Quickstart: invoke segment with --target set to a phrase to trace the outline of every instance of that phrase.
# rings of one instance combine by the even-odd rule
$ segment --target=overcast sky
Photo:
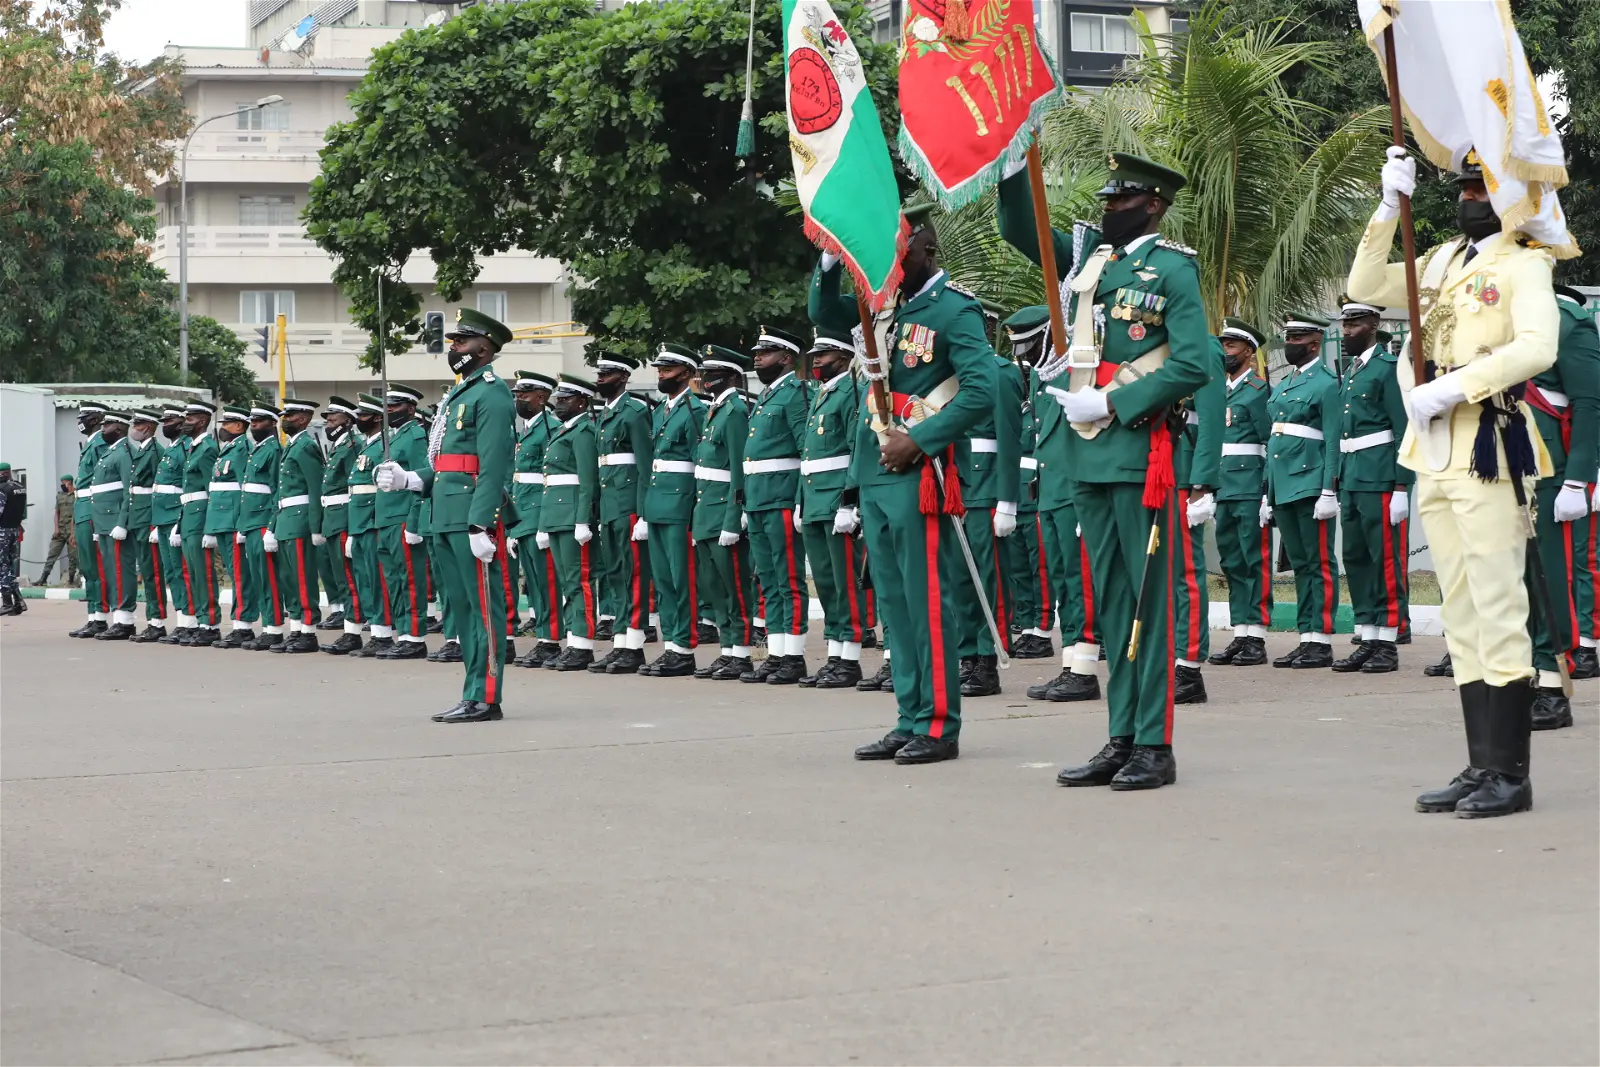
[[[122,7],[111,19],[106,30],[106,46],[128,62],[144,62],[160,54],[166,44],[222,46],[242,46],[246,44],[245,0],[124,0]]]

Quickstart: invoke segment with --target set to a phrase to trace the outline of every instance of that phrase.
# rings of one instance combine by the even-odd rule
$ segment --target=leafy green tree
[[[189,385],[207,387],[220,402],[251,403],[263,396],[255,371],[244,359],[248,345],[233,332],[212,318],[205,316],[190,316]],[[171,370],[173,380],[177,378],[176,357]]]

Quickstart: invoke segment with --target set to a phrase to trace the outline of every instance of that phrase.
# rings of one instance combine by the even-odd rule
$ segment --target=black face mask
[[[414,419],[414,409],[409,411],[403,410],[387,413],[387,418],[388,424],[392,427],[398,427],[403,426]]]
[[[1030,368],[1036,365],[1043,350],[1042,338],[1031,338],[1023,342],[1013,342],[1013,355],[1020,366]]]
[[[658,390],[668,396],[673,396],[682,391],[689,379],[688,373],[681,369],[669,373],[663,368],[658,368]]]
[[[1315,342],[1299,344],[1286,344],[1284,349],[1286,359],[1289,363],[1297,368],[1304,366],[1313,360],[1321,352],[1321,345]]]
[[[1489,201],[1463,200],[1458,203],[1458,225],[1464,235],[1472,241],[1478,241],[1502,230],[1502,222]]]
[[[1104,213],[1101,225],[1102,241],[1120,249],[1144,233],[1151,217],[1143,202],[1117,211],[1108,211]]]
[[[531,401],[515,400],[516,415],[525,419],[530,419],[535,416],[536,411]]]
[[[180,422],[175,424],[163,424],[161,428],[162,436],[168,440],[176,440],[183,431],[183,427]]]
[[[447,351],[447,363],[453,374],[464,375],[475,359],[475,354],[470,351],[464,350],[459,351],[452,349]]]
[[[625,389],[627,381],[621,380],[597,382],[597,392],[601,398],[609,401],[619,396]]]
[[[1359,356],[1375,343],[1375,335],[1364,332],[1360,333],[1343,335],[1341,341],[1341,352],[1347,358],[1354,358]]]
[[[765,366],[757,366],[756,373],[758,380],[764,385],[770,385],[788,372],[791,369],[780,364]]]

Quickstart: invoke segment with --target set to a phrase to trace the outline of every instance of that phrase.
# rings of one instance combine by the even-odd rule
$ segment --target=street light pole
[[[200,128],[213,121],[257,110],[282,101],[282,95],[273,94],[259,99],[254,103],[208,118],[196,124],[184,143],[180,158],[179,296],[180,300],[180,385],[187,385],[189,342],[189,316],[187,262],[187,235],[188,225],[186,169],[188,152],[193,138]]]

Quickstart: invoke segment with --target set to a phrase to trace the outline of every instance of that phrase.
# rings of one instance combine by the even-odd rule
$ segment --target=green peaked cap
[[[1149,192],[1171,202],[1188,181],[1182,173],[1141,156],[1122,152],[1111,152],[1107,162],[1109,172],[1106,185],[1097,192],[1096,196],[1107,197],[1136,192]]]
[[[814,338],[810,353],[829,351],[842,351],[853,355],[855,351],[853,332],[848,329],[824,326],[817,326],[814,330]]]
[[[1259,349],[1266,341],[1265,335],[1251,324],[1239,318],[1227,316],[1224,320],[1224,328],[1218,336],[1222,338],[1231,338],[1247,342]]]
[[[722,346],[708,344],[700,347],[699,354],[702,369],[713,369],[736,370],[741,373],[748,373],[753,369],[754,361],[751,356]]]
[[[458,307],[455,326],[445,334],[451,340],[458,337],[483,336],[491,340],[497,352],[513,340],[511,330],[503,324],[476,309]]]
[[[1049,326],[1049,308],[1043,304],[1021,308],[1002,323],[1009,337],[1013,342],[1030,338]]]

